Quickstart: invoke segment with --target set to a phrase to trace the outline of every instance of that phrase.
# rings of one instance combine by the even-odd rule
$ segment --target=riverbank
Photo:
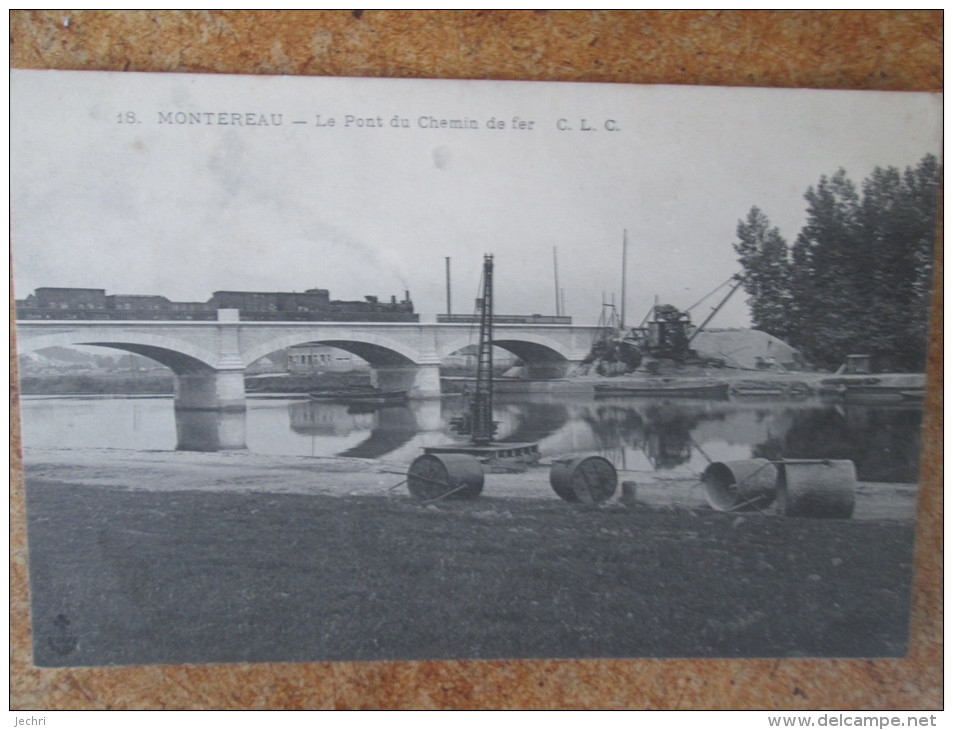
[[[63,375],[54,377],[46,376],[21,376],[19,384],[22,395],[111,395],[116,394],[139,395],[171,395],[174,391],[174,378],[171,371],[138,375],[101,373],[97,374]]]
[[[242,451],[200,452],[172,451],[140,451],[116,449],[42,449],[25,447],[24,456],[26,478],[69,483],[78,487],[97,487],[133,491],[184,491],[349,496],[403,496],[408,493],[403,483],[409,463],[376,459],[267,455]],[[709,510],[698,475],[675,475],[643,470],[619,470],[619,481],[635,482],[638,500],[645,508]],[[854,520],[890,519],[911,521],[915,518],[917,485],[873,482],[857,483]],[[483,496],[504,499],[559,500],[549,483],[549,459],[520,472],[486,473]],[[607,506],[617,505],[621,497],[621,488]]]
[[[721,383],[728,384],[728,393],[734,397],[799,398],[822,395],[839,397],[844,394],[846,387],[873,384],[886,389],[906,388],[912,391],[923,391],[926,383],[925,375],[914,373],[888,373],[872,375],[836,375],[818,372],[770,370],[743,370],[731,368],[708,369],[697,367],[673,367],[661,374],[633,373],[611,377],[595,375],[578,375],[554,379],[494,378],[494,390],[498,393],[540,393],[574,395],[594,395],[599,385],[640,388],[691,388]],[[441,377],[442,391],[449,393],[462,392],[467,386],[472,387],[476,380],[471,377]]]
[[[26,375],[20,378],[21,393],[25,395],[100,395],[104,394],[127,395],[171,395],[174,391],[174,375],[171,370],[132,374],[103,372],[49,376]],[[280,394],[306,394],[312,390],[331,389],[370,385],[370,372],[340,373],[329,372],[310,375],[276,374],[248,375],[245,379],[246,392],[250,395],[257,393]]]
[[[593,395],[597,384],[648,386],[691,386],[715,381],[729,383],[731,394],[741,396],[796,397],[821,394],[838,395],[845,385],[865,383],[874,379],[883,387],[922,390],[925,386],[925,374],[833,375],[829,373],[741,370],[730,368],[708,369],[675,366],[661,375],[635,373],[614,377],[584,375],[553,379],[493,378],[497,393],[545,393],[575,395]],[[174,378],[171,371],[138,374],[112,373],[67,374],[60,376],[22,376],[19,389],[23,395],[169,395],[174,392]],[[371,386],[370,372],[328,373],[310,375],[276,374],[251,375],[244,378],[247,395],[266,394],[305,395],[309,392]],[[443,394],[461,393],[467,386],[472,387],[476,379],[451,370],[440,377]]]
[[[247,453],[121,452],[91,449],[68,451],[27,449],[25,465],[36,662],[45,666],[123,663],[451,658],[699,656],[898,656],[906,649],[913,541],[915,486],[860,484],[855,520],[784,519],[768,514],[719,513],[705,508],[698,488],[689,483],[638,476],[638,504],[572,505],[554,496],[545,466],[518,474],[487,474],[483,496],[476,500],[423,503],[411,498],[402,484],[407,465],[376,461],[261,456]]]

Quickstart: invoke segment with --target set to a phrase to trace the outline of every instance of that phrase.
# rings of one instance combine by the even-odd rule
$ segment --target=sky
[[[806,188],[843,167],[858,185],[876,166],[910,167],[927,153],[940,154],[942,106],[939,95],[892,92],[823,91],[594,84],[228,76],[13,70],[11,84],[11,224],[15,296],[21,298],[41,286],[91,287],[124,294],[162,294],[174,300],[206,301],[214,290],[285,291],[325,288],[335,300],[410,294],[424,322],[446,311],[446,258],[450,258],[452,311],[471,314],[485,252],[494,254],[496,312],[503,314],[556,314],[556,267],[567,313],[581,324],[597,322],[604,300],[621,303],[623,239],[627,240],[626,320],[639,322],[656,299],[685,309],[740,270],[732,247],[737,223],[756,204],[792,243],[804,221]],[[745,294],[739,291],[711,323],[715,327],[749,326]],[[698,323],[725,289],[691,312]]]

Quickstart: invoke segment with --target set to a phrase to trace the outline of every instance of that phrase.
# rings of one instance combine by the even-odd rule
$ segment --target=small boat
[[[786,394],[784,389],[778,388],[734,388],[731,392],[734,396],[775,397],[779,397]]]
[[[648,384],[603,383],[594,385],[596,397],[675,397],[721,399],[727,399],[730,386],[728,382],[717,382],[715,383],[670,383]]]
[[[874,377],[851,377],[844,376],[840,377],[825,378],[820,381],[821,386],[846,387],[875,386],[882,382],[880,378]]]
[[[308,394],[312,402],[344,403],[353,404],[381,404],[402,403],[407,400],[407,391],[391,391],[350,389],[331,391],[314,391]]]
[[[857,386],[851,385],[846,387],[843,393],[843,397],[848,400],[853,400],[876,401],[880,400],[889,401],[896,401],[904,399],[903,392],[910,392],[918,390],[909,386],[859,385]]]

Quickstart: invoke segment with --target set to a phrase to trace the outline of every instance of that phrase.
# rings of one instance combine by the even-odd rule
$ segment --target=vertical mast
[[[480,334],[478,354],[476,390],[473,402],[473,419],[472,440],[475,445],[485,445],[491,442],[493,435],[492,406],[492,378],[493,358],[492,354],[493,324],[493,254],[484,254],[482,304],[480,314]]]
[[[562,313],[561,308],[559,279],[558,270],[557,249],[554,245],[553,250],[554,277],[556,304],[556,316],[560,316]]]
[[[623,331],[625,327],[626,300],[626,280],[627,258],[627,230],[624,229],[623,245],[622,268],[621,295],[620,328]]]
[[[451,305],[451,270],[450,257],[446,257],[446,290],[447,316],[450,317],[452,312]]]

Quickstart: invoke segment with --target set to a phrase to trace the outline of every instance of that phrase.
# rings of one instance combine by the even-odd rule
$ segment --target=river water
[[[493,407],[499,441],[538,441],[543,458],[569,453],[601,453],[622,469],[677,473],[699,473],[710,462],[760,457],[852,459],[861,481],[914,483],[918,477],[922,407],[916,404],[859,405],[818,400],[795,401],[735,399],[728,401],[625,398],[608,400],[549,394],[506,394],[497,397]],[[337,456],[379,459],[407,464],[421,454],[421,447],[463,440],[449,428],[449,419],[460,412],[460,399],[454,396],[396,406],[369,408],[285,398],[249,398],[246,414],[176,413],[170,397],[90,396],[24,396],[21,401],[24,445],[43,448],[104,448],[142,450],[215,450],[222,440],[243,442],[251,452],[274,455]]]

